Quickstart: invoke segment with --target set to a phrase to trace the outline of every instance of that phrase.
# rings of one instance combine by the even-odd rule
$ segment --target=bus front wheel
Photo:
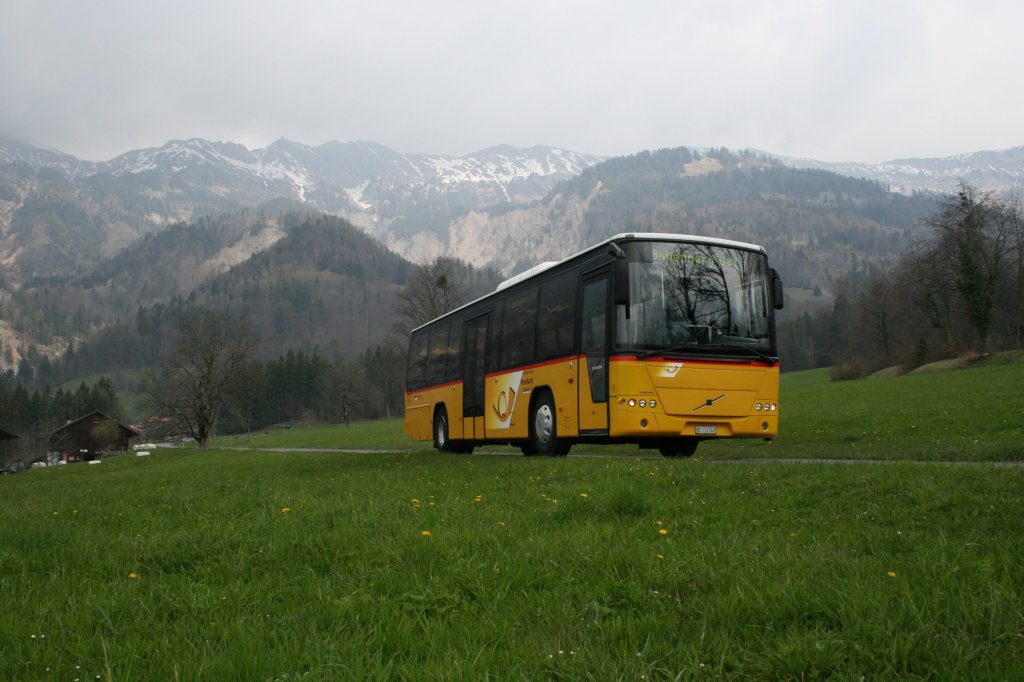
[[[554,398],[550,392],[546,391],[537,397],[531,408],[529,427],[529,454],[535,454],[548,456],[568,454],[570,446],[568,442],[559,439],[557,432],[557,419]]]

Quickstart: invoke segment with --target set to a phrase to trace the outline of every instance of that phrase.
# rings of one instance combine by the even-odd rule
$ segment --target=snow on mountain
[[[115,177],[150,174],[168,176],[201,168],[218,169],[222,172],[264,181],[267,185],[284,182],[292,187],[297,198],[303,200],[306,189],[314,183],[308,170],[290,154],[272,150],[264,155],[252,152],[242,145],[233,143],[210,142],[202,139],[191,139],[186,141],[174,140],[157,149],[146,149],[129,152],[99,166],[97,172],[106,172]]]
[[[95,173],[97,164],[87,161],[80,160],[73,156],[53,149],[37,147],[22,141],[9,138],[0,135],[0,165],[23,163],[33,168],[49,167],[57,169],[70,179]]]
[[[407,196],[456,193],[467,199],[467,193],[482,192],[481,202],[469,201],[475,206],[502,200],[511,202],[538,198],[560,180],[567,179],[602,161],[602,157],[542,146],[527,149],[496,147],[462,157],[421,154],[401,154],[373,142],[328,143],[313,147],[281,138],[265,148],[250,150],[241,144],[192,139],[171,141],[159,148],[133,150],[104,163],[84,164],[65,154],[0,143],[0,163],[20,160],[34,167],[56,167],[77,178],[108,174],[116,178],[133,178],[152,193],[215,191],[221,195],[242,194],[239,199],[252,200],[265,193],[264,200],[284,195],[324,210],[376,212],[378,206],[393,200],[395,193]]]
[[[1024,190],[1024,145],[1000,151],[983,151],[939,158],[916,158],[898,159],[876,164],[851,162],[830,163],[808,159],[776,157],[782,162],[793,167],[824,170],[847,176],[869,179],[887,185],[893,191],[909,194],[915,191],[926,191],[940,193],[953,193],[958,190],[960,182],[964,181],[984,191],[993,191],[1000,194],[1010,194]]]

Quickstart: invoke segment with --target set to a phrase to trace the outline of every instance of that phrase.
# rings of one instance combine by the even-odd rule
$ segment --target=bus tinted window
[[[407,377],[407,388],[417,388],[425,385],[426,360],[428,347],[428,334],[425,329],[411,335],[408,358]]]
[[[452,318],[450,325],[450,331],[445,353],[446,355],[446,367],[443,379],[445,383],[458,380],[461,375],[461,341],[463,322],[461,318]]]
[[[537,320],[537,360],[543,360],[571,354],[574,350],[574,341],[575,313],[577,286],[577,272],[574,268],[543,283],[540,290],[539,309]]]
[[[500,368],[506,368],[528,364],[534,361],[535,355],[534,343],[537,312],[537,302],[538,286],[533,286],[511,295],[505,302],[501,339]]]
[[[501,325],[504,318],[505,301],[500,300],[495,303],[493,320],[490,326],[489,336],[487,346],[487,354],[486,371],[493,371],[499,368],[499,353],[501,346]]]
[[[427,362],[427,382],[432,385],[443,383],[445,376],[450,328],[450,321],[431,328],[430,335],[429,352]]]

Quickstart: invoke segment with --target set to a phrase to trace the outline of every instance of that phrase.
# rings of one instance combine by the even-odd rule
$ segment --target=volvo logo
[[[703,403],[695,407],[692,411],[696,412],[705,408],[713,406],[716,402],[727,396],[723,394],[717,397],[712,399],[708,399]]]

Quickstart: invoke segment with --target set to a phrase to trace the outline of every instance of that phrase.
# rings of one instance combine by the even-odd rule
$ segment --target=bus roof
[[[508,278],[498,284],[494,291],[489,292],[413,329],[411,333],[431,324],[435,321],[457,312],[491,296],[500,291],[520,282],[527,280],[562,263],[567,262],[612,243],[635,240],[648,241],[671,241],[712,245],[754,251],[765,254],[765,249],[759,245],[721,238],[671,233],[652,233],[636,232],[634,233],[620,233],[588,247],[559,261],[544,262],[523,272]]]

